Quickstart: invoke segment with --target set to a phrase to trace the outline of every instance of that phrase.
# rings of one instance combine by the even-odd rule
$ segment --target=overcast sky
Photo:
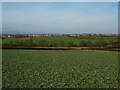
[[[106,33],[118,33],[118,3],[116,2],[4,2],[2,6],[3,10],[3,20],[2,24],[3,24],[2,30],[3,34],[10,33],[18,34],[37,33]]]

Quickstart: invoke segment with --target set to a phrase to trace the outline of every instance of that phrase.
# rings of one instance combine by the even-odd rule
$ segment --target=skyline
[[[43,2],[45,3],[41,2],[37,3],[38,2],[23,2],[19,3],[15,2],[4,2],[2,6],[3,10],[2,9],[3,18],[2,25],[3,23],[2,29],[2,33],[5,34],[9,33],[18,34],[45,33],[92,33],[111,34],[117,34],[118,32],[118,3],[116,2]]]

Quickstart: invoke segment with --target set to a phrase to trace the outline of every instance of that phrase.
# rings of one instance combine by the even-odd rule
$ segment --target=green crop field
[[[47,51],[27,50],[3,50],[2,53],[2,60],[3,58],[2,65],[2,72],[3,87],[8,88],[51,88],[49,87],[56,88],[54,87],[61,88],[68,88],[66,87],[73,88],[83,88],[87,87],[96,88],[117,88],[118,86],[118,71],[117,73],[118,65],[118,53],[110,52],[98,52],[88,51],[90,52],[84,51]]]

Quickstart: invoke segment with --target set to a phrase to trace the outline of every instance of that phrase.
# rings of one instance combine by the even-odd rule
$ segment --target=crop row
[[[117,63],[118,55],[117,53],[105,52],[99,52],[71,51],[40,51],[16,50],[3,50],[3,76],[3,87],[16,88],[46,88],[51,87],[64,88],[70,87],[68,88],[83,88],[87,87],[98,88],[114,88],[118,87],[118,76],[117,67],[118,69]]]

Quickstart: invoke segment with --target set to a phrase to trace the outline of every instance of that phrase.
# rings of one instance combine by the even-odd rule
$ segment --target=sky
[[[2,0],[2,2],[119,2],[119,0]]]
[[[5,34],[34,34],[53,33],[69,34],[76,33],[90,33],[113,34],[117,34],[118,32],[118,3],[116,2],[3,2],[2,7],[2,33]]]

